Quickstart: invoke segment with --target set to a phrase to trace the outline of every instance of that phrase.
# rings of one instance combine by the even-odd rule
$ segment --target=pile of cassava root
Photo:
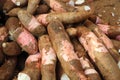
[[[94,15],[94,6],[85,5],[90,2],[94,0],[0,0],[0,9],[5,16],[0,15],[0,21],[2,21],[0,28],[0,80],[120,80],[120,53],[119,55],[120,49],[120,27],[116,26],[110,25],[103,20],[98,17],[99,16]]]

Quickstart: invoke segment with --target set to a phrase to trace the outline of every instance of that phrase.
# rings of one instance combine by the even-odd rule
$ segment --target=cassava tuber
[[[46,32],[45,27],[40,24],[35,17],[26,11],[24,10],[20,10],[18,13],[18,18],[19,18],[21,22],[24,26],[26,28],[34,35],[38,37],[45,33]]]
[[[57,21],[53,21],[49,24],[47,28],[51,41],[53,45],[53,47],[56,52],[58,58],[61,64],[63,69],[67,75],[68,75],[71,80],[88,80],[84,73],[81,65],[79,61],[79,59],[75,53],[75,52],[72,45],[66,32],[65,31],[65,30],[61,22],[56,20]]]
[[[39,50],[41,53],[41,68],[42,80],[56,80],[56,71],[55,73],[56,67],[56,63],[57,61],[56,54],[53,48],[50,40],[48,35],[41,35],[43,36],[39,37],[39,44],[38,42],[39,46]]]
[[[85,49],[88,53],[90,57],[97,66],[99,69],[101,73],[105,80],[119,80],[120,75],[120,71],[118,66],[117,65],[115,61],[109,53],[108,51],[99,38],[97,38],[97,36],[92,32],[88,29],[86,27],[82,26],[83,27],[78,27],[78,34],[79,40],[84,47]]]

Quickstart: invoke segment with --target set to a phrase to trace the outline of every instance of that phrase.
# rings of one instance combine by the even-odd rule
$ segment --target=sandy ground
[[[95,13],[94,14],[99,16],[100,17],[104,20],[108,22],[108,23],[112,25],[116,25],[120,26],[120,0],[95,0],[91,3],[89,4],[95,7]]]
[[[93,14],[97,15],[107,22],[111,25],[116,25],[120,26],[120,0],[85,0],[88,1],[93,1],[89,3],[91,5],[95,7],[95,13]],[[0,23],[4,23],[6,19],[5,18],[7,17],[3,16],[5,15],[0,12]],[[0,0],[0,7],[4,5],[1,4],[5,2],[5,1],[6,0]],[[2,14],[2,18],[1,20],[1,16]],[[0,9],[1,11],[1,7]]]

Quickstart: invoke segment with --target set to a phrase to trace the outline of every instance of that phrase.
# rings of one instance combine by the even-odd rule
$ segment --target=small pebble
[[[91,8],[88,6],[86,6],[84,7],[85,11],[89,11]]]
[[[67,3],[70,5],[74,7],[75,6],[74,3],[75,5],[74,1],[75,0],[71,0]]]
[[[102,17],[102,15],[100,14],[97,15],[100,17]]]
[[[19,6],[20,6],[20,2],[16,2],[16,5]]]
[[[86,0],[78,0],[74,3],[77,5],[83,4],[85,1]]]
[[[111,14],[114,18],[115,14],[112,12],[111,13]]]

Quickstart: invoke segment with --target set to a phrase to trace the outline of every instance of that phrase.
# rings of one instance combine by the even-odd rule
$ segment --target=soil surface
[[[89,4],[95,7],[95,15],[97,15],[101,18],[106,21],[111,25],[116,25],[120,26],[120,0],[95,0]]]
[[[95,13],[93,14],[97,15],[107,22],[111,25],[116,25],[120,26],[120,0],[85,0],[91,2],[89,4],[95,7]],[[6,16],[2,13],[1,8],[2,10],[3,3],[7,0],[0,0],[0,23],[4,23],[6,19]]]

